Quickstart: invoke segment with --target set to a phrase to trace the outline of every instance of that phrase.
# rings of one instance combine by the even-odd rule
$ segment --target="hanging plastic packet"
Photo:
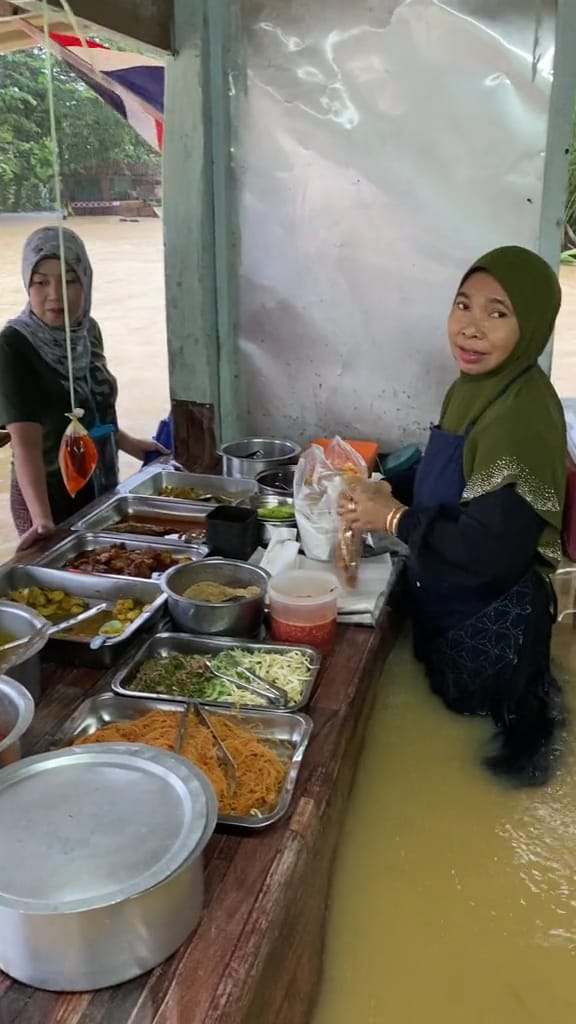
[[[362,533],[350,527],[339,518],[338,536],[333,553],[333,563],[339,580],[348,588],[353,589],[357,587],[359,569],[363,548]]]
[[[67,490],[73,499],[92,477],[99,460],[98,450],[95,443],[84,426],[80,422],[80,418],[85,414],[83,409],[75,409],[72,413],[67,414],[71,421],[64,434],[61,441],[58,460],[62,477]]]

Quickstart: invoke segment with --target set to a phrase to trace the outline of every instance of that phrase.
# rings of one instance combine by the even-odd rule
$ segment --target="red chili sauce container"
[[[268,596],[270,612],[270,628],[273,639],[282,643],[311,646],[325,654],[331,650],[335,640],[337,620],[338,582],[335,576],[328,571],[306,570],[288,570],[273,578],[268,585]]]

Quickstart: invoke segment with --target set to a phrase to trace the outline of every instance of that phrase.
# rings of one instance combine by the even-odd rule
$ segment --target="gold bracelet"
[[[393,536],[396,536],[398,524],[405,510],[404,506],[400,505],[394,507],[386,517],[385,526],[385,531]]]
[[[405,511],[406,510],[404,506],[400,506],[397,510],[397,514],[393,523],[393,535],[397,537],[398,527],[401,519]]]

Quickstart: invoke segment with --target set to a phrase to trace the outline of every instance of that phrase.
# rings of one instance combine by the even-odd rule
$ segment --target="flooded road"
[[[83,218],[70,218],[68,223],[84,240],[94,268],[93,313],[102,329],[108,362],[119,383],[118,415],[121,426],[131,434],[142,437],[151,437],[159,420],[169,410],[169,400],[164,295],[162,223],[157,219],[146,219],[136,222],[123,222],[115,218]],[[26,302],[20,275],[20,256],[23,243],[28,234],[37,227],[54,221],[22,216],[0,216],[0,229],[3,257],[0,267],[0,323],[17,314]],[[0,562],[13,552],[15,536],[8,507],[9,447],[0,450]],[[124,477],[138,468],[133,459],[121,455],[121,472]]]

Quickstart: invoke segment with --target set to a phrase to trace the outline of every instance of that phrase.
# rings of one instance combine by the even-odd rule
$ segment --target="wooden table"
[[[325,660],[309,712],[315,723],[311,741],[305,756],[293,804],[284,821],[251,836],[216,834],[206,850],[206,908],[196,933],[170,960],[148,975],[112,989],[83,994],[54,994],[28,988],[0,974],[0,1024],[307,1024],[311,1019],[320,979],[327,904],[333,860],[379,674],[396,637],[389,612],[384,612],[377,629],[340,625],[334,652]],[[49,741],[85,697],[107,687],[105,672],[46,664],[44,671],[45,692],[26,740],[25,753],[39,752],[49,747]]]

